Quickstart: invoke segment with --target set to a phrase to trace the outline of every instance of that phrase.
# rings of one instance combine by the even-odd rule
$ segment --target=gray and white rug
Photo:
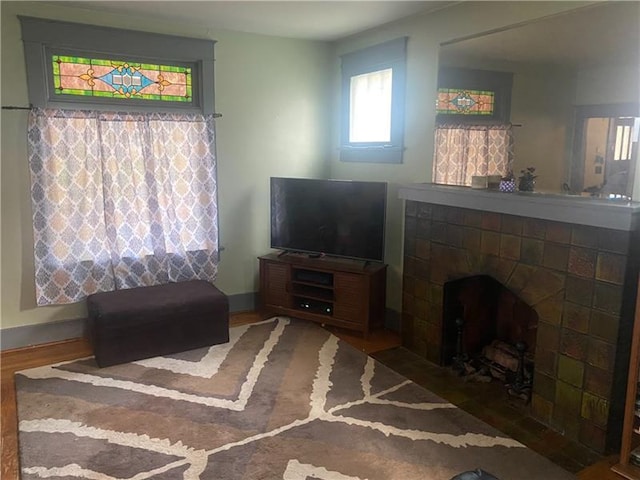
[[[230,343],[101,369],[90,358],[22,371],[16,374],[22,480],[42,478],[112,480],[119,479],[222,479],[345,480],[412,479],[446,480],[463,471],[481,468],[504,480],[525,479],[562,480],[576,478],[534,452],[372,359],[313,323],[281,317],[232,329]]]

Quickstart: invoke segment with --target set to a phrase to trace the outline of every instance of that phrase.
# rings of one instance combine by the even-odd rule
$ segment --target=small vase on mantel
[[[516,182],[512,171],[509,170],[505,176],[501,178],[498,188],[500,192],[507,193],[515,192],[516,188]]]
[[[504,179],[500,181],[499,187],[499,191],[501,192],[508,193],[515,192],[516,188],[516,184],[515,179],[511,178],[512,179]]]
[[[528,179],[522,178],[519,180],[518,189],[519,191],[528,192],[533,192],[535,187],[535,180],[533,179]]]
[[[534,174],[535,170],[535,167],[529,167],[526,169],[521,171],[521,175],[518,182],[518,190],[524,192],[533,192],[535,187],[535,180],[538,176]]]

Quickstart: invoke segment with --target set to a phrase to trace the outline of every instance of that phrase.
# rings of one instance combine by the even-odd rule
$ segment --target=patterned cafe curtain
[[[460,124],[456,125],[440,125],[436,127],[433,170],[433,182],[440,184],[470,186],[472,175],[505,175],[511,170],[513,158],[513,137],[511,125],[479,125]]]
[[[33,109],[29,116],[28,138],[33,214],[36,296],[38,305],[73,303],[91,293],[194,279],[214,280],[217,272],[218,244],[217,189],[213,117],[190,114],[143,114]]]

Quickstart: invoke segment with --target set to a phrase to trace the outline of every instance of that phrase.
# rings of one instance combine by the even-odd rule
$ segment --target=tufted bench
[[[210,283],[202,280],[195,280],[155,286],[141,287],[93,294],[86,297],[89,316],[88,329],[97,364],[101,367],[223,343],[229,342],[229,309],[227,296]]]

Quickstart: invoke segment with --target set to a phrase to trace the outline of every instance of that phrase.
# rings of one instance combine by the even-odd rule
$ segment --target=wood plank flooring
[[[0,414],[1,439],[0,443],[1,457],[0,478],[4,480],[19,480],[18,435],[14,373],[20,370],[84,357],[92,355],[91,345],[84,339],[72,339],[72,340],[0,352]],[[382,330],[371,333],[367,339],[344,330],[335,328],[327,328],[333,333],[365,353],[369,354],[399,346],[402,342],[396,333]],[[609,458],[582,471],[578,475],[579,480],[618,480],[622,478],[610,470],[610,466],[617,462],[616,456]],[[230,320],[230,326],[237,326],[262,320],[264,318],[255,312],[232,313]]]

